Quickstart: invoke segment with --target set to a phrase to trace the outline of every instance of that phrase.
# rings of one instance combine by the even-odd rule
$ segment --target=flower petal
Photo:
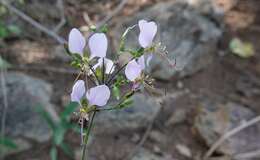
[[[146,66],[149,66],[151,61],[153,57],[153,54],[148,54],[146,60]]]
[[[86,44],[86,41],[84,37],[78,29],[74,28],[70,31],[69,35],[68,42],[69,51],[72,53],[77,53],[81,55],[82,56],[83,56],[84,48]]]
[[[138,23],[140,31],[139,38],[139,44],[144,48],[146,48],[152,45],[152,42],[155,36],[157,31],[157,27],[156,23],[152,21],[150,22],[148,22],[144,20],[140,20]]]
[[[141,66],[135,61],[137,60],[134,60],[130,61],[127,65],[125,70],[125,74],[128,80],[129,79],[131,81],[133,81],[140,76],[142,71]]]
[[[140,66],[142,70],[145,69],[145,59],[143,54],[142,56],[138,58],[137,62]]]
[[[104,60],[105,66],[105,72],[106,74],[110,74],[114,72],[115,67],[113,61],[109,59],[105,58]]]
[[[100,57],[102,58],[106,56],[107,48],[108,45],[108,41],[106,35],[103,33],[96,33],[92,35],[89,39],[89,46],[91,55],[90,58],[91,59],[95,57]]]
[[[84,96],[85,92],[85,85],[83,80],[78,80],[73,86],[71,96],[71,100],[72,102],[76,102],[80,103],[81,98]]]
[[[92,66],[93,71],[97,71],[95,70],[102,65],[102,62],[98,61],[94,66]],[[92,75],[93,73],[91,69],[90,69],[88,73],[88,75]]]
[[[90,105],[93,105],[102,106],[106,105],[108,100],[109,100],[110,96],[110,92],[109,88],[105,85],[100,85],[98,86],[97,86],[93,88],[92,88],[87,92],[86,96],[88,100]]]
[[[112,60],[106,58],[99,58],[97,63],[92,67],[94,71],[95,70],[99,67],[102,67],[103,65],[103,59],[104,59],[105,71],[106,74],[110,74],[113,73],[115,68],[114,64]],[[93,73],[90,69],[89,74],[89,75],[93,74]]]

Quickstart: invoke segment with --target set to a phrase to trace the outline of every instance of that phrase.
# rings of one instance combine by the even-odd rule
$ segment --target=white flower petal
[[[106,58],[99,58],[97,63],[92,67],[94,71],[95,70],[99,67],[102,67],[103,65],[103,59],[104,59],[105,71],[106,74],[113,73],[115,68],[114,64],[112,60]],[[93,73],[90,69],[89,75],[93,74]]]
[[[102,66],[102,62],[98,61],[93,67],[92,65],[92,68],[95,72],[97,68],[101,66]],[[93,73],[91,69],[90,69],[88,73],[88,75],[92,75]]]
[[[92,35],[89,39],[89,44],[88,42],[89,46],[91,55],[90,58],[91,59],[95,57],[102,57],[100,58],[106,57],[106,54],[108,45],[108,41],[106,35],[103,33],[96,33]]]
[[[68,42],[69,51],[72,53],[77,53],[81,55],[82,56],[83,56],[84,48],[86,44],[86,41],[84,37],[80,32],[78,29],[74,28],[70,31],[69,35]]]
[[[105,66],[105,72],[106,74],[110,74],[114,72],[115,67],[113,61],[109,59],[105,58],[104,60]]]
[[[145,59],[143,54],[141,57],[139,57],[137,61],[140,66],[142,70],[145,69]]]
[[[153,57],[153,54],[148,54],[146,60],[146,65],[149,66],[151,61]]]
[[[156,23],[152,21],[150,22],[148,22],[144,20],[140,20],[138,23],[140,31],[139,38],[139,44],[144,48],[146,48],[152,45],[152,42],[155,36],[157,31],[157,27]]]
[[[142,71],[141,66],[135,61],[137,60],[134,60],[130,61],[127,65],[125,70],[125,74],[128,80],[129,79],[131,81],[133,81],[140,76]]]
[[[87,98],[90,105],[93,105],[102,106],[106,105],[108,100],[109,100],[110,96],[110,92],[109,88],[105,85],[100,85],[95,87],[94,87],[89,90],[86,95]]]
[[[80,103],[81,98],[84,96],[85,92],[85,85],[83,80],[78,80],[73,86],[71,96],[71,100],[72,102],[76,102]]]

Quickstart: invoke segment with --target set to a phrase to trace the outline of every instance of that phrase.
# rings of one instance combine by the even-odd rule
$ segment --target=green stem
[[[88,141],[92,126],[93,126],[94,119],[96,114],[96,111],[94,111],[91,119],[89,127],[88,126],[87,132],[85,136],[85,138],[83,144],[84,142],[83,146],[84,144],[82,152],[82,156],[81,160],[85,160],[86,152],[87,143]]]
[[[106,83],[105,82],[105,69],[104,58],[102,58],[103,63],[102,61],[103,64],[102,67],[102,84]]]
[[[99,80],[97,75],[93,68],[92,69],[93,66],[88,62],[86,62],[91,71],[93,72],[94,76],[96,79],[99,85],[100,84],[101,84],[100,80]]]
[[[108,86],[112,85],[110,84],[117,75],[126,67],[129,62],[134,59],[134,58],[135,57],[131,58],[131,60],[129,61],[116,71],[116,73],[112,74],[110,78],[109,76],[109,78],[105,84],[109,85]]]
[[[109,108],[101,108],[97,109],[95,108],[96,111],[108,111],[120,109],[119,106],[128,98],[132,96],[135,92],[136,91],[130,91],[132,92],[128,92],[124,94],[125,95],[121,97],[123,97],[118,104],[113,107]]]

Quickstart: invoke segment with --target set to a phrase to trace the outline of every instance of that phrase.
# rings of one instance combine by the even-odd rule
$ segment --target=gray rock
[[[10,57],[14,59],[19,63],[24,64],[37,63],[41,63],[44,61],[49,61],[49,60],[68,63],[71,59],[69,55],[67,55],[63,45],[47,46],[46,44],[38,42],[25,40],[19,40],[14,43],[9,47],[11,48],[6,51],[10,53]]]
[[[96,133],[99,134],[111,133],[115,133],[119,131],[123,131],[136,129],[147,126],[147,125],[153,118],[156,113],[160,110],[160,106],[153,98],[145,96],[141,94],[137,94],[133,96],[134,103],[130,106],[127,108],[122,110],[112,111],[100,112],[97,116],[95,123],[95,127]]]
[[[19,137],[33,140],[39,142],[44,142],[50,139],[51,133],[46,123],[36,111],[36,107],[41,106],[53,107],[50,101],[50,97],[52,94],[52,89],[50,85],[42,80],[38,79],[19,73],[14,72],[10,72],[6,74],[6,83],[8,102],[8,106],[6,120],[6,134],[8,137],[15,138]],[[0,110],[3,111],[3,94],[4,93],[0,92]],[[2,112],[1,111],[0,119],[3,117]]]
[[[63,45],[56,45],[58,46],[54,46],[52,50],[52,52],[50,56],[51,56],[51,59],[57,60],[68,63],[69,62],[71,61],[71,57],[70,56],[66,54],[66,51]]]
[[[215,52],[217,43],[222,33],[215,23],[205,16],[202,15],[187,5],[183,3],[169,2],[163,2],[158,4],[151,8],[139,13],[133,18],[127,19],[117,28],[117,32],[125,30],[126,28],[135,24],[141,19],[154,20],[159,26],[157,36],[155,42],[162,42],[162,44],[166,46],[168,53],[169,51],[168,57],[172,60],[176,58],[177,62],[177,66],[176,69],[172,69],[166,61],[159,57],[153,58],[150,68],[148,69],[156,78],[168,80],[177,73],[181,76],[185,76],[190,75],[204,68],[211,63]],[[138,36],[139,30],[135,29],[136,33],[130,32],[128,35],[126,45],[130,48],[138,46]]]
[[[162,133],[158,131],[154,130],[152,130],[149,135],[149,138],[157,143],[159,143],[160,145],[160,143],[164,144],[167,143],[167,139],[166,135],[165,135]]]
[[[183,109],[176,109],[176,111],[172,113],[172,114],[168,120],[166,121],[165,125],[168,126],[172,126],[176,124],[184,122],[187,118],[188,110],[187,108]]]
[[[208,146],[210,146],[224,134],[228,131],[238,126],[246,120],[249,120],[256,116],[254,112],[243,106],[239,104],[228,102],[230,103],[224,104],[207,101],[202,103],[202,107],[196,118],[195,123],[195,127],[200,135],[205,141]],[[254,125],[243,130],[231,137],[224,143],[219,147],[217,151],[229,155],[231,155],[239,153],[243,153],[254,150],[260,147],[260,125]]]
[[[24,4],[19,4],[17,0],[16,2],[15,0],[17,8],[24,12],[26,14],[30,17],[36,20],[48,28],[51,29],[55,28],[59,22],[59,21],[61,14],[59,9],[57,5],[56,4],[57,1],[52,1],[32,0],[34,1],[29,1]],[[20,36],[29,36],[33,38],[35,38],[35,36],[41,36],[42,34],[41,30],[35,29],[31,29],[33,28],[28,22],[23,20],[18,16],[14,14],[6,16],[5,17],[4,21],[8,24],[16,24],[22,31]]]
[[[37,62],[39,63],[45,60],[47,60],[49,59],[49,55],[48,53],[49,51],[45,45],[37,42],[34,42],[26,40],[21,40],[17,41],[11,45],[7,52],[10,53],[11,58],[15,59],[18,63],[24,64],[37,63]]]
[[[32,146],[29,142],[23,139],[19,138],[15,139],[12,140],[15,142],[15,143],[17,147],[16,149],[3,148],[1,147],[3,146],[0,146],[1,156],[3,155],[4,156],[15,153],[26,150],[31,148]]]
[[[192,154],[190,148],[189,148],[186,146],[181,144],[177,144],[176,147],[177,151],[182,155],[186,157],[191,158],[192,156]]]
[[[159,156],[155,154],[150,151],[143,148],[141,148],[139,152],[131,159],[134,160],[174,160],[173,158],[169,156],[164,156],[166,157]]]

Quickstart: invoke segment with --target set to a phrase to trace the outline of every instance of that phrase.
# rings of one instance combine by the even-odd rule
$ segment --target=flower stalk
[[[106,54],[108,46],[108,40],[104,31],[100,31],[96,30],[90,37],[87,42],[84,37],[78,29],[72,29],[69,35],[68,46],[67,50],[69,55],[72,56],[73,60],[71,64],[75,67],[82,70],[77,77],[72,88],[71,97],[71,101],[79,103],[80,108],[79,112],[81,123],[81,133],[83,144],[81,160],[86,160],[86,149],[89,138],[97,112],[104,111],[118,110],[129,106],[132,102],[131,98],[137,91],[141,90],[141,87],[145,87],[148,81],[145,71],[145,69],[149,64],[156,46],[153,41],[157,31],[157,24],[154,22],[149,22],[141,19],[137,24],[127,29],[123,34],[120,43],[119,54],[129,53],[133,56],[127,63],[115,70],[118,66],[111,60],[106,57]],[[131,49],[125,48],[126,35],[137,26],[139,26],[140,33],[138,39],[140,46],[136,49]],[[112,99],[111,93],[118,102],[117,102],[111,107],[104,108],[109,104],[109,100]],[[125,85],[128,89],[122,96],[120,92]],[[82,73],[85,73],[85,81],[79,79]],[[84,133],[84,124],[85,120],[88,124],[85,134]],[[85,48],[87,43],[88,43],[89,52],[85,52]],[[91,86],[88,82],[88,80],[92,81],[94,86]],[[89,121],[89,115],[91,115],[91,119]],[[125,73],[122,75],[122,70]]]
[[[90,121],[90,123],[87,129],[86,134],[84,138],[83,144],[82,155],[82,156],[81,160],[87,160],[85,159],[86,155],[86,150],[89,137],[93,124],[95,116],[96,116],[96,112],[94,109],[92,117]]]

